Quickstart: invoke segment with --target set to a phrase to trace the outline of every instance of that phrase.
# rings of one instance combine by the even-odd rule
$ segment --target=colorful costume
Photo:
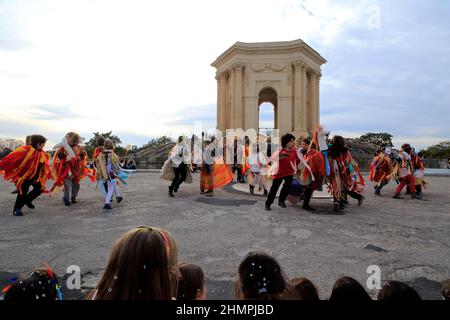
[[[348,150],[341,153],[329,155],[330,167],[330,176],[331,188],[335,204],[335,209],[343,209],[347,194],[354,198],[358,199],[358,205],[361,205],[364,198],[362,194],[364,190],[365,182],[358,165]]]
[[[375,156],[372,162],[370,167],[370,171],[369,180],[375,183],[375,194],[380,195],[381,190],[384,186],[388,184],[391,178],[391,174],[393,169],[392,162],[389,156],[390,154],[390,149],[385,149],[387,150],[381,152]]]
[[[412,160],[413,171],[414,169],[413,175],[415,179],[415,188],[417,195],[421,196],[422,192],[422,186],[426,187],[428,184],[424,179],[425,167],[426,169],[425,164],[422,157],[418,155],[416,155]]]
[[[86,164],[87,155],[81,145],[70,146],[66,143],[63,143],[63,146],[59,147],[55,153],[55,154],[52,166],[52,172],[55,182],[51,189],[52,192],[56,187],[60,187],[64,185],[64,193],[63,200],[66,205],[70,204],[69,200],[75,201],[80,188],[80,181],[88,175],[89,171]]]
[[[400,194],[405,185],[408,185],[410,190],[413,191],[415,190],[415,179],[413,175],[413,168],[410,154],[402,150],[399,154],[400,157],[398,161],[398,164],[395,168],[397,172],[395,173],[398,178],[400,182],[395,191],[394,198],[398,199],[400,198]],[[416,197],[416,193],[412,192],[410,197],[415,198]]]
[[[127,175],[121,170],[119,157],[111,150],[105,150],[96,157],[94,161],[94,166],[96,173],[97,180],[101,183],[105,197],[105,209],[110,209],[112,208],[110,204],[113,195],[116,195],[117,202],[121,202],[123,198],[120,193],[118,186],[118,181],[126,185]],[[104,186],[106,183],[106,187]]]
[[[21,210],[24,205],[32,207],[31,202],[46,190],[46,181],[51,178],[49,159],[49,155],[42,150],[39,151],[30,145],[20,147],[8,155],[0,161],[0,170],[3,170],[4,179],[13,182],[19,190],[14,208],[14,212],[17,209]],[[28,191],[32,185],[33,189],[29,194]]]

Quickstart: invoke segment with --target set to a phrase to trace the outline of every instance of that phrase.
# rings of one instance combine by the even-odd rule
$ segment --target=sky
[[[333,133],[355,138],[367,132],[390,132],[396,145],[409,141],[418,149],[450,138],[450,21],[450,1],[383,0],[226,0],[159,1],[135,0],[0,0],[0,136],[23,139],[27,134],[41,133],[48,137],[50,146],[60,141],[67,131],[76,131],[89,140],[94,132],[112,131],[121,137],[123,144],[141,145],[158,136],[188,134],[202,126],[207,130],[215,127],[217,88],[214,68],[209,65],[236,41],[249,42],[304,40],[329,61],[322,67],[321,94],[321,122]],[[265,107],[260,119],[268,127],[273,116]]]

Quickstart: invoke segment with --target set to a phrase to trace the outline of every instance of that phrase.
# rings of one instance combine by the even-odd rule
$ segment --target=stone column
[[[235,93],[234,97],[235,103],[235,112],[234,116],[235,120],[235,128],[244,128],[244,121],[243,98],[243,87],[242,76],[244,64],[240,63],[234,63],[233,67],[235,75]]]
[[[225,132],[226,128],[226,74],[222,73],[219,78],[219,86],[220,94],[218,95],[219,103],[221,111],[220,114],[221,118],[220,123],[217,124],[221,124],[220,125],[219,129],[223,132]]]
[[[215,78],[217,82],[217,110],[216,115],[217,119],[216,124],[216,128],[219,130],[223,130],[222,124],[223,114],[223,107],[224,107],[221,102],[222,102],[221,97],[222,94],[221,78],[218,74]]]
[[[236,109],[235,90],[235,73],[233,69],[230,70],[229,83],[229,93],[230,103],[230,115],[229,117],[230,121],[229,125],[229,129],[235,129],[236,127],[235,117],[236,113]]]
[[[316,122],[317,114],[317,73],[315,70],[311,70],[311,85],[310,90],[311,90],[310,94],[311,98],[311,109],[310,124],[311,132],[315,130],[317,126],[317,120]]]
[[[306,131],[306,128],[304,126],[304,118],[302,102],[303,100],[303,81],[304,83],[302,72],[304,67],[304,63],[299,60],[291,63],[294,69],[294,111],[293,115],[294,121],[294,129],[297,133],[297,131]]]
[[[306,132],[308,131],[308,127],[309,119],[308,121],[309,111],[307,105],[307,88],[308,82],[306,66],[304,64],[301,70],[301,80],[302,78],[301,85],[301,125],[302,129]]]
[[[322,72],[321,74],[320,70],[317,74],[316,89],[316,112],[315,110],[316,118],[316,128],[319,124],[320,126],[320,80],[322,76]]]

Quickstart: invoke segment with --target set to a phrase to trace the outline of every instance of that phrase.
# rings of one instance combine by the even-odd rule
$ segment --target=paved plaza
[[[250,250],[262,250],[276,256],[288,277],[307,277],[318,286],[321,298],[328,298],[335,280],[344,275],[350,276],[365,284],[369,276],[366,272],[368,265],[380,266],[382,281],[394,279],[407,282],[417,289],[424,298],[439,299],[439,281],[450,277],[450,177],[431,176],[427,178],[433,188],[425,191],[424,200],[392,200],[394,182],[385,187],[383,197],[374,197],[370,181],[366,187],[366,202],[359,208],[353,200],[344,215],[334,215],[330,199],[313,199],[311,205],[317,209],[315,214],[303,210],[297,205],[282,209],[275,204],[272,211],[264,211],[264,197],[240,192],[231,186],[215,191],[214,197],[206,197],[199,192],[199,175],[194,173],[194,183],[182,186],[174,199],[167,198],[168,181],[159,180],[159,172],[146,170],[135,173],[129,179],[129,186],[122,189],[126,199],[110,212],[102,211],[103,197],[96,185],[85,180],[82,185],[78,203],[67,208],[63,206],[60,193],[52,197],[44,196],[35,201],[36,210],[24,209],[24,217],[12,216],[12,208],[15,198],[10,192],[14,189],[12,184],[0,180],[0,285],[15,275],[29,271],[48,262],[62,278],[70,265],[80,266],[82,274],[82,290],[65,291],[65,297],[71,299],[81,298],[84,292],[95,285],[105,267],[112,244],[123,233],[131,228],[143,225],[161,226],[172,232],[178,244],[179,260],[195,263],[202,267],[208,280],[209,298],[233,299],[233,284],[239,263]],[[377,292],[371,289],[370,294],[374,297]]]

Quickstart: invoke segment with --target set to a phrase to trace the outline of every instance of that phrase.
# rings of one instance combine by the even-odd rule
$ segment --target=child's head
[[[332,293],[329,299],[331,301],[343,302],[346,301],[358,302],[368,301],[372,300],[371,298],[364,288],[359,282],[354,279],[350,277],[343,277],[338,279],[335,284],[333,288]]]
[[[310,139],[306,138],[302,140],[300,146],[301,148],[305,149],[305,150],[309,148],[311,142]]]
[[[293,287],[300,300],[309,301],[318,301],[320,300],[317,289],[311,281],[305,278],[297,278],[289,281],[289,285]]]
[[[402,150],[408,154],[410,154],[412,151],[412,149],[410,145],[408,144],[404,144],[401,146],[401,150]]]
[[[100,136],[100,137],[97,138],[96,143],[98,147],[104,147],[105,141],[106,139],[105,138]]]
[[[450,279],[449,279],[442,281],[442,296],[444,300],[450,300]]]
[[[106,139],[105,138],[104,145],[104,149],[107,150],[114,150],[114,144],[112,140]]]
[[[279,263],[272,257],[265,253],[251,252],[247,256],[240,264],[239,269],[238,280],[236,284],[236,292],[237,298],[248,300],[274,300],[279,299],[281,294],[287,289],[287,282]]]
[[[170,290],[172,297],[176,297],[178,289],[178,283],[181,277],[178,265],[177,250],[177,246],[174,238],[170,232],[160,227],[156,227],[155,230],[160,234],[164,241],[168,258],[168,262],[170,283]]]
[[[47,301],[62,300],[61,290],[56,276],[51,269],[37,269],[24,278],[4,289],[3,291],[6,291],[4,298],[5,301],[23,302],[42,301]]]
[[[37,150],[42,150],[44,147],[47,140],[44,136],[40,135],[33,135],[31,136],[30,137],[30,145]]]
[[[379,292],[377,298],[378,300],[401,301],[419,301],[422,299],[417,292],[411,287],[402,282],[398,281],[388,281],[384,286]]]
[[[129,231],[124,234],[117,240],[112,249],[105,271],[98,284],[95,299],[100,300],[170,300],[172,296],[170,291],[169,268],[165,241],[159,232],[154,228],[143,226]]]
[[[179,265],[179,269],[181,276],[178,286],[177,300],[206,300],[207,290],[205,283],[204,274],[202,270],[199,266],[193,264],[183,263]]]
[[[78,133],[74,132],[70,132],[65,135],[65,139],[66,138],[68,144],[71,146],[73,146],[77,145],[81,142],[81,138]]]
[[[281,144],[283,148],[292,148],[295,144],[295,136],[289,133],[287,133],[281,137]]]

